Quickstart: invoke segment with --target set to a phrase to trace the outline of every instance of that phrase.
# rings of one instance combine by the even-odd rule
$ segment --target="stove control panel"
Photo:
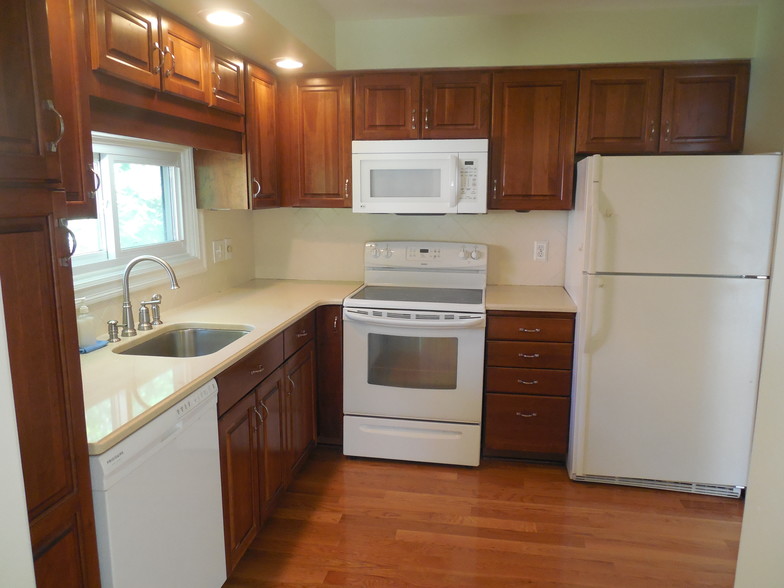
[[[378,241],[365,243],[365,268],[425,269],[438,269],[486,271],[487,261],[487,246],[483,244],[469,243],[435,242],[394,241],[384,242]]]

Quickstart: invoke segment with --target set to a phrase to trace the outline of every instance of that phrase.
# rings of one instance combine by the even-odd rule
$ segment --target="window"
[[[199,218],[196,210],[192,152],[188,147],[98,133],[93,133],[94,164],[101,180],[97,196],[98,219],[72,220],[67,225],[75,234],[77,245],[73,261],[75,287],[83,297],[88,289],[91,298],[109,297],[118,293],[121,274],[129,261],[138,255],[151,254],[164,258],[177,270],[179,277],[205,270],[201,254]],[[145,269],[142,265],[136,272],[143,274]]]

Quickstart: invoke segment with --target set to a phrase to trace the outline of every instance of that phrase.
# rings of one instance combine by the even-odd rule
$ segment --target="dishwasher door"
[[[226,579],[217,420],[217,387],[213,380],[103,454],[90,457],[102,587],[109,588],[165,587],[170,588],[219,588]]]

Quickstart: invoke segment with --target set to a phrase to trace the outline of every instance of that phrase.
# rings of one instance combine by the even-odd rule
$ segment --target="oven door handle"
[[[480,316],[464,319],[458,319],[446,321],[421,319],[402,319],[375,317],[371,317],[364,314],[358,313],[349,309],[344,309],[344,316],[345,319],[361,323],[382,326],[392,326],[414,328],[457,329],[484,326],[485,322],[485,316]]]

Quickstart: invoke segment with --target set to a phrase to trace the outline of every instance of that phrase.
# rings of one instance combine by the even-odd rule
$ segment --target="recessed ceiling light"
[[[238,26],[244,23],[245,21],[246,14],[238,11],[230,10],[221,9],[217,10],[203,11],[202,16],[210,23],[219,26],[229,27]]]
[[[303,63],[301,61],[291,58],[285,57],[287,58],[280,58],[273,60],[276,66],[283,69],[297,69],[303,67]]]

